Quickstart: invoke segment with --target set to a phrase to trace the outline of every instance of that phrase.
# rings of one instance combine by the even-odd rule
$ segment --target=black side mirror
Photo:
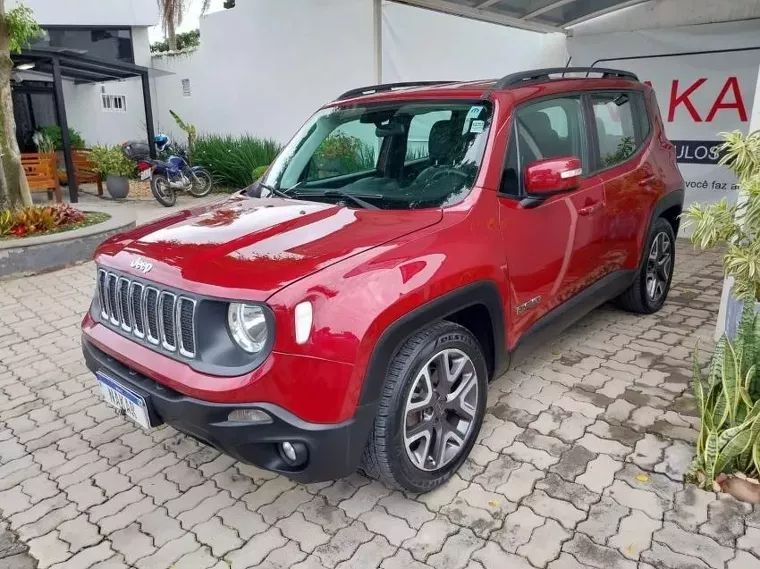
[[[263,187],[259,179],[252,184],[245,188],[245,192],[249,197],[260,198],[263,191]]]

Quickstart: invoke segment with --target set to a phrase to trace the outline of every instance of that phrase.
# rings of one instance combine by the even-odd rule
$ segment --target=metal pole
[[[382,0],[373,0],[373,16],[374,38],[374,51],[375,79],[377,84],[381,84],[383,82],[382,75],[382,51],[383,47],[382,38]]]
[[[54,89],[54,97],[56,108],[58,121],[60,129],[65,163],[67,174],[70,201],[73,203],[78,203],[78,183],[76,179],[73,158],[71,142],[66,114],[65,104],[62,86],[62,79],[59,59],[56,57],[52,57],[52,65]]]
[[[150,156],[155,159],[157,156],[155,145],[155,138],[154,123],[151,100],[149,77],[148,72],[143,72],[141,75],[143,95],[148,142],[150,150]]]

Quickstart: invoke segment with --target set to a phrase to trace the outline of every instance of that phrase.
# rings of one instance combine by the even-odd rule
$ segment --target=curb
[[[95,249],[106,239],[118,233],[135,227],[135,213],[128,210],[116,210],[112,208],[104,208],[89,204],[82,211],[108,213],[111,217],[107,221],[94,225],[55,234],[24,238],[20,240],[10,240],[0,241],[0,279],[25,276],[53,270],[91,260]]]

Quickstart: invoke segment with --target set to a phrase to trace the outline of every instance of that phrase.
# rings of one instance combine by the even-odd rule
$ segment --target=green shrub
[[[255,181],[254,170],[259,167],[269,165],[280,151],[281,145],[276,141],[269,139],[261,139],[247,135],[236,137],[229,135],[224,136],[216,135],[201,135],[195,142],[194,163],[204,167],[210,172],[216,183],[236,189],[246,187]]]
[[[56,125],[39,128],[39,131],[52,142],[55,149],[57,151],[63,150],[63,147],[60,127]],[[84,140],[79,132],[69,127],[69,134],[72,146],[75,149],[84,149],[86,146]]]
[[[269,167],[269,165],[263,165],[261,166],[257,166],[257,167],[253,169],[252,174],[254,181],[257,180],[263,176],[266,172]]]
[[[110,175],[113,176],[134,177],[136,170],[136,164],[125,157],[120,146],[94,146],[91,151],[90,158],[94,164],[94,170],[104,178]]]
[[[375,152],[373,148],[356,137],[342,132],[332,132],[320,145],[315,152],[313,158],[319,177],[350,174],[374,169],[376,162]]]
[[[700,414],[701,424],[697,444],[696,455],[686,474],[686,481],[697,483],[704,489],[712,489],[716,477],[721,473],[741,472],[749,476],[757,476],[760,471],[760,318],[751,303],[746,303],[735,342],[729,342],[725,336],[719,341],[712,358],[707,379],[703,379],[698,357],[695,350],[693,369],[693,388]]]

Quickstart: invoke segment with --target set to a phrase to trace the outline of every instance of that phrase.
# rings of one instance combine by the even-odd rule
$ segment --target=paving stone
[[[688,531],[697,532],[699,526],[708,520],[708,506],[716,500],[715,493],[703,491],[688,483],[683,489],[676,493],[673,508],[665,513],[665,519],[669,521],[673,521]]]
[[[713,567],[723,567],[726,562],[734,557],[734,549],[722,546],[711,538],[707,536],[687,532],[671,522],[665,522],[663,529],[654,533],[654,541],[665,544],[674,551],[681,554],[697,557]]]
[[[178,497],[172,500],[167,501],[164,505],[171,516],[177,516],[183,512],[189,511],[197,506],[204,500],[210,497],[219,495],[219,491],[213,483],[209,481],[199,486],[194,487],[188,490]]]
[[[178,521],[174,518],[169,516],[163,508],[158,508],[153,511],[143,515],[136,519],[141,531],[151,537],[153,544],[157,547],[161,547],[185,534]]]
[[[94,546],[81,551],[63,563],[53,566],[54,569],[89,569],[96,563],[106,560],[113,556],[113,551],[108,542],[104,541]]]
[[[631,559],[638,560],[641,553],[651,546],[652,538],[652,534],[661,528],[663,523],[659,520],[653,520],[639,510],[633,510],[630,515],[622,519],[618,534],[610,539],[608,543],[610,547],[615,547],[625,556]]]
[[[570,482],[560,477],[557,474],[551,473],[536,483],[536,488],[544,491],[551,497],[569,502],[577,508],[581,510],[587,511],[591,505],[599,501],[600,497],[598,493],[592,492],[583,485]]]
[[[185,529],[190,529],[198,524],[208,520],[220,510],[235,504],[235,501],[225,492],[220,492],[205,499],[198,504],[195,508],[186,511],[179,515],[177,519]]]
[[[427,564],[437,569],[454,569],[465,566],[473,553],[479,549],[484,545],[484,541],[476,536],[473,532],[466,528],[462,528],[455,534],[447,538],[440,551],[427,558]]]
[[[544,435],[531,429],[527,429],[516,438],[516,440],[524,443],[531,448],[545,451],[551,455],[556,457],[560,457],[564,451],[568,450],[568,445],[561,440],[555,437]]]
[[[694,446],[681,440],[675,440],[665,449],[663,460],[654,467],[655,472],[662,473],[666,475],[674,481],[682,481],[683,477],[689,466],[694,455]]]
[[[518,554],[527,558],[530,563],[538,567],[544,567],[550,561],[554,559],[559,555],[563,542],[571,538],[571,533],[567,531],[558,523],[553,519],[547,519],[543,525],[535,529],[529,542],[519,547],[517,551]]]
[[[214,556],[220,558],[229,552],[242,546],[244,542],[240,538],[235,530],[231,529],[221,522],[219,518],[214,517],[194,527],[193,532],[200,543],[204,544],[210,548]]]
[[[545,411],[540,413],[536,420],[529,425],[530,428],[544,435],[549,435],[559,427],[561,423],[561,417],[550,411]]]
[[[637,443],[632,454],[630,455],[629,460],[639,467],[646,470],[651,470],[662,460],[665,449],[669,446],[669,441],[665,440],[650,433],[647,433],[642,440]]]
[[[510,446],[514,441],[517,436],[523,432],[523,428],[510,421],[506,421],[494,429],[493,433],[488,437],[481,440],[481,444],[485,446],[492,451],[497,453]]]
[[[751,527],[748,527],[744,536],[740,537],[736,542],[736,546],[740,549],[750,552],[760,559],[760,529]]]
[[[439,512],[446,516],[454,523],[461,526],[471,528],[474,533],[482,538],[487,538],[492,532],[500,527],[502,522],[500,517],[493,515],[487,510],[471,506],[463,498],[457,497],[452,503],[442,508]]]
[[[320,526],[306,520],[302,513],[298,512],[286,518],[280,520],[277,525],[285,537],[297,542],[301,550],[310,553],[318,546],[328,542],[331,537]],[[380,520],[376,518],[371,520],[378,525],[378,529],[381,529],[394,531],[395,527],[388,527],[389,520]],[[378,531],[367,525],[368,529],[377,533],[388,535],[382,531]],[[392,523],[404,523],[403,521],[393,517]],[[362,521],[367,524],[368,519],[364,517],[369,515],[365,513],[362,517]]]
[[[113,533],[109,536],[112,548],[123,556],[127,564],[132,565],[140,558],[153,554],[157,549],[153,544],[151,538],[147,535],[141,532],[138,524],[134,524]]]
[[[710,567],[700,559],[696,557],[675,552],[667,546],[656,542],[654,542],[649,550],[644,551],[641,556],[641,560],[649,563],[656,568],[677,569],[716,569]],[[741,569],[749,569],[742,566]]]
[[[503,452],[519,462],[528,462],[534,465],[537,469],[545,470],[555,463],[559,462],[559,457],[552,455],[546,451],[532,448],[519,441],[505,448]]]
[[[481,563],[483,568],[495,568],[499,567],[513,569],[532,569],[531,565],[523,558],[513,554],[506,552],[493,542],[489,540],[484,547],[473,554],[473,558]]]
[[[589,432],[576,442],[593,453],[610,455],[612,457],[621,460],[625,458],[630,453],[632,449],[616,441],[601,438]]]
[[[329,542],[320,546],[315,549],[314,554],[321,563],[326,567],[333,568],[342,561],[350,559],[354,554],[359,546],[370,541],[374,537],[372,533],[368,532],[362,522],[354,521],[351,525],[338,531]]]
[[[300,550],[297,544],[291,541],[284,546],[280,548],[273,550],[256,569],[290,569],[306,558],[306,554]]]
[[[380,565],[381,569],[428,569],[429,566],[415,560],[412,556],[410,552],[404,549],[400,549],[391,557],[386,558]]]
[[[76,518],[64,522],[58,526],[59,537],[70,545],[70,552],[76,553],[85,548],[96,544],[102,540],[98,531],[98,527],[88,521],[87,515],[82,514]]]
[[[530,508],[537,514],[541,516],[554,519],[561,523],[563,527],[569,530],[574,529],[577,524],[586,517],[586,514],[568,502],[556,499],[551,497],[541,490],[536,490],[521,502]]]
[[[94,485],[91,479],[87,479],[82,482],[68,487],[65,491],[67,498],[77,504],[77,508],[81,511],[85,511],[95,505],[103,503],[107,498],[101,489]]]
[[[386,509],[388,513],[404,520],[411,527],[418,530],[425,522],[435,518],[434,514],[428,510],[425,506],[418,502],[407,499],[401,492],[395,492],[390,495],[380,500],[378,504]]]
[[[28,542],[29,552],[38,562],[38,568],[43,569],[64,561],[70,558],[71,554],[67,544],[59,538],[57,530],[43,536],[33,539]]]
[[[598,569],[637,569],[637,563],[622,556],[617,550],[599,545],[591,540],[582,533],[577,533],[572,539],[563,544],[562,550],[573,555],[583,566],[590,567],[594,567]]]
[[[133,484],[126,475],[122,474],[115,467],[95,475],[92,479],[95,484],[101,489],[106,497],[110,498],[116,494],[123,492],[131,488]]]
[[[623,467],[622,463],[606,454],[600,454],[597,458],[589,462],[585,473],[577,478],[576,482],[583,485],[593,492],[601,495],[602,491],[613,483],[615,473]]]
[[[206,547],[201,547],[193,552],[186,554],[173,564],[171,569],[209,569],[218,562],[212,555],[211,551]]]
[[[302,512],[306,520],[316,524],[323,528],[326,532],[333,534],[339,530],[349,525],[352,520],[346,516],[345,512],[336,506],[331,505],[324,496],[318,495],[308,502],[299,506],[299,511]],[[416,502],[412,502],[404,497],[404,501],[416,505],[411,508],[414,509],[417,505],[426,512],[429,512],[423,505]],[[387,500],[392,500],[395,494],[390,495],[379,502],[388,509]],[[413,518],[408,518],[404,516],[398,516],[409,520]],[[430,518],[434,517],[434,514],[430,513]]]
[[[33,538],[45,535],[56,529],[59,525],[67,520],[73,519],[79,515],[75,505],[71,503],[66,504],[66,501],[62,499],[58,508],[54,509],[38,518],[36,521],[18,527],[17,531],[22,540],[27,541]],[[13,517],[10,522],[13,524]]]
[[[561,553],[557,559],[548,564],[547,569],[587,569],[588,566],[582,564],[574,557],[570,554],[566,553]]]
[[[760,559],[744,551],[738,551],[735,558],[728,562],[726,569],[760,569]]]
[[[103,503],[92,507],[89,511],[89,517],[91,522],[98,522],[102,519],[117,514],[131,504],[140,501],[144,497],[139,488],[133,487],[128,490],[115,495]]]
[[[604,417],[609,420],[624,422],[628,420],[632,411],[637,408],[634,405],[623,399],[616,399],[612,404],[608,406],[604,413]],[[605,394],[611,397],[617,397],[606,393]],[[610,380],[611,382],[617,380]]]
[[[273,524],[278,520],[286,517],[295,512],[298,507],[312,499],[312,495],[302,486],[298,486],[281,494],[271,503],[258,509],[259,512],[267,523]],[[385,494],[389,493],[388,489],[384,489]]]
[[[101,532],[105,535],[115,530],[123,528],[137,520],[141,516],[154,510],[156,507],[150,498],[146,497],[140,501],[130,504],[119,512],[111,516],[104,517],[97,522]]]
[[[573,446],[563,454],[559,462],[551,467],[549,470],[568,480],[574,481],[580,475],[587,471],[588,465],[597,455],[582,446]]]
[[[349,559],[338,564],[336,569],[376,569],[384,559],[390,556],[396,551],[395,547],[391,546],[385,537],[379,535],[370,541],[359,546],[354,555]]]
[[[649,491],[637,488],[635,489],[621,480],[615,480],[612,485],[605,490],[605,495],[609,495],[619,504],[626,507],[640,510],[647,514],[650,518],[659,519],[663,517],[665,511],[668,507],[667,503],[654,493]]]
[[[522,506],[506,517],[502,528],[491,535],[490,539],[499,544],[499,546],[509,553],[516,553],[518,548],[524,544],[528,543],[534,530],[545,523],[545,518],[538,516],[528,507]]]
[[[193,535],[189,533],[185,533],[180,537],[169,541],[151,554],[138,560],[135,565],[139,569],[165,569],[172,566],[173,564],[186,554],[196,550],[199,546]]]
[[[443,506],[450,504],[454,498],[460,491],[468,486],[468,483],[461,479],[458,475],[454,474],[445,484],[430,492],[418,496],[417,500],[425,504],[430,511],[437,512]]]
[[[403,543],[402,547],[409,550],[417,561],[424,561],[432,554],[440,551],[444,543],[449,536],[453,535],[459,531],[458,527],[442,517],[436,517],[436,518],[424,524],[417,533],[417,534]]]
[[[10,516],[9,520],[12,528],[17,529],[23,526],[34,523],[47,516],[50,512],[63,507],[70,503],[66,498],[64,494],[57,494],[56,496],[43,500],[39,502],[30,508]]]
[[[607,539],[618,533],[619,524],[621,520],[630,513],[629,509],[620,505],[609,497],[603,496],[600,501],[590,507],[588,517],[577,526],[577,530],[585,534],[600,545],[607,545]]]
[[[726,494],[719,494],[716,500],[708,503],[708,521],[699,527],[699,532],[714,539],[726,547],[734,547],[736,538],[744,534],[744,518],[751,513],[752,507],[748,504],[741,502]]]

